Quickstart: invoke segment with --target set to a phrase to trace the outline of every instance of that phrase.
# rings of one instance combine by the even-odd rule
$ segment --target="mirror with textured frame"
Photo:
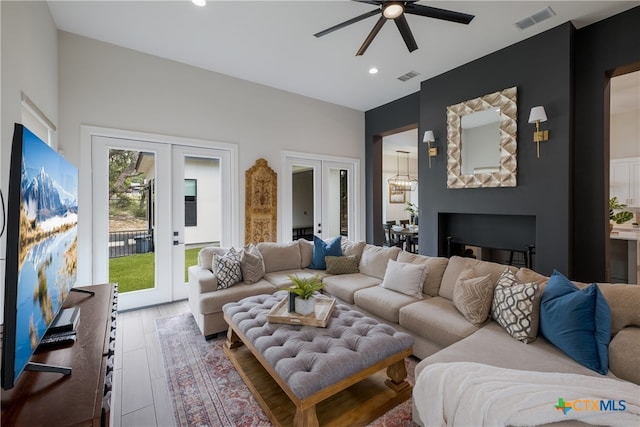
[[[516,187],[517,156],[516,158],[517,144],[516,138],[517,130],[517,88],[513,87],[447,107],[447,188],[465,188]]]

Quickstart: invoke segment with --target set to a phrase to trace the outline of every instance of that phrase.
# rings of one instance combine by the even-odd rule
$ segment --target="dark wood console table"
[[[112,380],[114,362],[117,301],[117,285],[103,284],[77,288],[95,292],[94,296],[76,291],[70,293],[63,307],[67,308],[77,306],[81,308],[77,332],[77,340],[73,346],[36,352],[30,361],[47,364],[72,367],[72,374],[65,376],[54,373],[24,371],[13,389],[2,391],[2,424],[8,426],[71,426],[109,426],[109,420]]]

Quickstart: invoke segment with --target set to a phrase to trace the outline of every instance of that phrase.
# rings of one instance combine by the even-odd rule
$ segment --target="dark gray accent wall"
[[[608,209],[609,185],[609,135],[608,131],[609,79],[615,73],[640,69],[640,6],[628,11],[577,31],[575,38],[576,64],[575,93],[575,151],[574,198],[575,214],[573,218],[574,236],[572,251],[574,255],[573,273],[576,280],[587,281],[607,281],[607,250],[609,246]]]
[[[554,268],[568,275],[570,267],[569,250],[571,242],[570,229],[572,128],[571,101],[572,94],[571,79],[573,25],[568,23],[423,82],[421,86],[420,134],[429,129],[434,131],[439,155],[432,159],[432,168],[428,169],[428,160],[425,150],[421,150],[419,157],[420,252],[430,256],[445,255],[442,250],[444,237],[438,221],[441,213],[494,215],[518,217],[524,215],[535,218],[536,270],[546,274],[551,274]],[[518,88],[517,187],[508,188],[446,189],[447,166],[446,144],[447,138],[446,107],[451,105],[513,86]],[[550,140],[541,144],[540,158],[536,158],[536,147],[533,141],[534,126],[528,123],[529,110],[536,105],[544,105],[549,120],[541,126],[549,130]],[[508,230],[505,226],[503,237],[507,248]],[[500,244],[500,236],[491,243]]]
[[[417,127],[419,118],[420,104],[420,97],[418,92],[412,94],[366,112],[365,116],[366,126],[365,135],[366,147],[365,151],[366,161],[365,165],[366,183],[366,242],[380,245],[383,241],[382,222],[382,166],[382,138],[391,134]]]
[[[419,94],[419,135],[430,128],[436,135],[439,154],[430,170],[425,150],[419,149],[420,252],[427,255],[442,255],[440,239],[446,228],[438,219],[438,213],[469,214],[516,216],[523,215],[535,217],[537,256],[535,269],[549,275],[554,268],[580,281],[605,281],[607,276],[608,220],[607,211],[609,163],[608,114],[608,84],[610,76],[640,68],[640,6],[579,30],[568,23],[423,82]],[[513,188],[447,190],[446,185],[446,106],[515,85],[518,87],[518,186]],[[377,170],[372,153],[375,137],[398,127],[398,118],[412,116],[405,98],[366,112],[367,146],[366,170],[368,178]],[[537,160],[532,140],[533,126],[527,123],[530,107],[544,104],[549,120],[541,126],[550,131],[550,141],[541,144],[541,158]],[[373,194],[373,185],[367,183],[367,237],[372,236],[379,221],[373,222],[373,213],[379,209],[380,193]]]

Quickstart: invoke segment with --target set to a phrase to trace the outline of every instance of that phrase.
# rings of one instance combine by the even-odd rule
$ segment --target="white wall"
[[[21,122],[21,92],[25,93],[54,124],[58,125],[58,92],[57,31],[46,3],[33,1],[23,2],[14,2],[0,1],[1,62],[0,99],[1,118],[0,123],[0,178],[2,191],[6,202],[9,173],[9,165],[14,122]],[[0,315],[4,306],[5,234],[0,240],[0,287],[2,296],[0,300]],[[57,147],[55,135],[51,146]]]
[[[257,158],[264,157],[275,171],[281,171],[281,150],[358,158],[364,164],[364,112],[354,110],[275,89],[61,31],[58,35],[59,62],[60,122],[59,144],[75,164],[79,164],[81,150],[80,125],[87,125],[238,144],[238,188],[244,189],[244,171],[251,167]],[[239,206],[239,241],[244,242],[244,198],[241,194]],[[91,236],[79,236],[79,251],[81,243]],[[364,170],[361,174],[362,194],[364,194]],[[80,164],[81,171],[91,166]],[[364,235],[364,224],[359,235]]]
[[[635,157],[640,157],[640,109],[635,109],[617,114],[612,114],[610,118],[610,159],[617,159]]]
[[[219,208],[221,201],[220,180],[220,168],[218,159],[194,158],[189,157],[185,159],[185,166],[184,179],[197,179],[197,226],[192,226],[186,227],[184,232],[185,244],[193,244],[219,242],[221,239],[221,217]]]

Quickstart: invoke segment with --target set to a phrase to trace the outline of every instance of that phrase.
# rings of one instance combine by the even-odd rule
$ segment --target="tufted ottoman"
[[[270,323],[265,320],[270,310],[288,295],[284,290],[274,294],[249,297],[223,307],[224,317],[229,326],[225,351],[245,382],[275,425],[311,426],[324,425],[364,425],[410,397],[412,388],[406,381],[405,357],[412,353],[413,338],[342,304],[336,304],[326,328]]]

